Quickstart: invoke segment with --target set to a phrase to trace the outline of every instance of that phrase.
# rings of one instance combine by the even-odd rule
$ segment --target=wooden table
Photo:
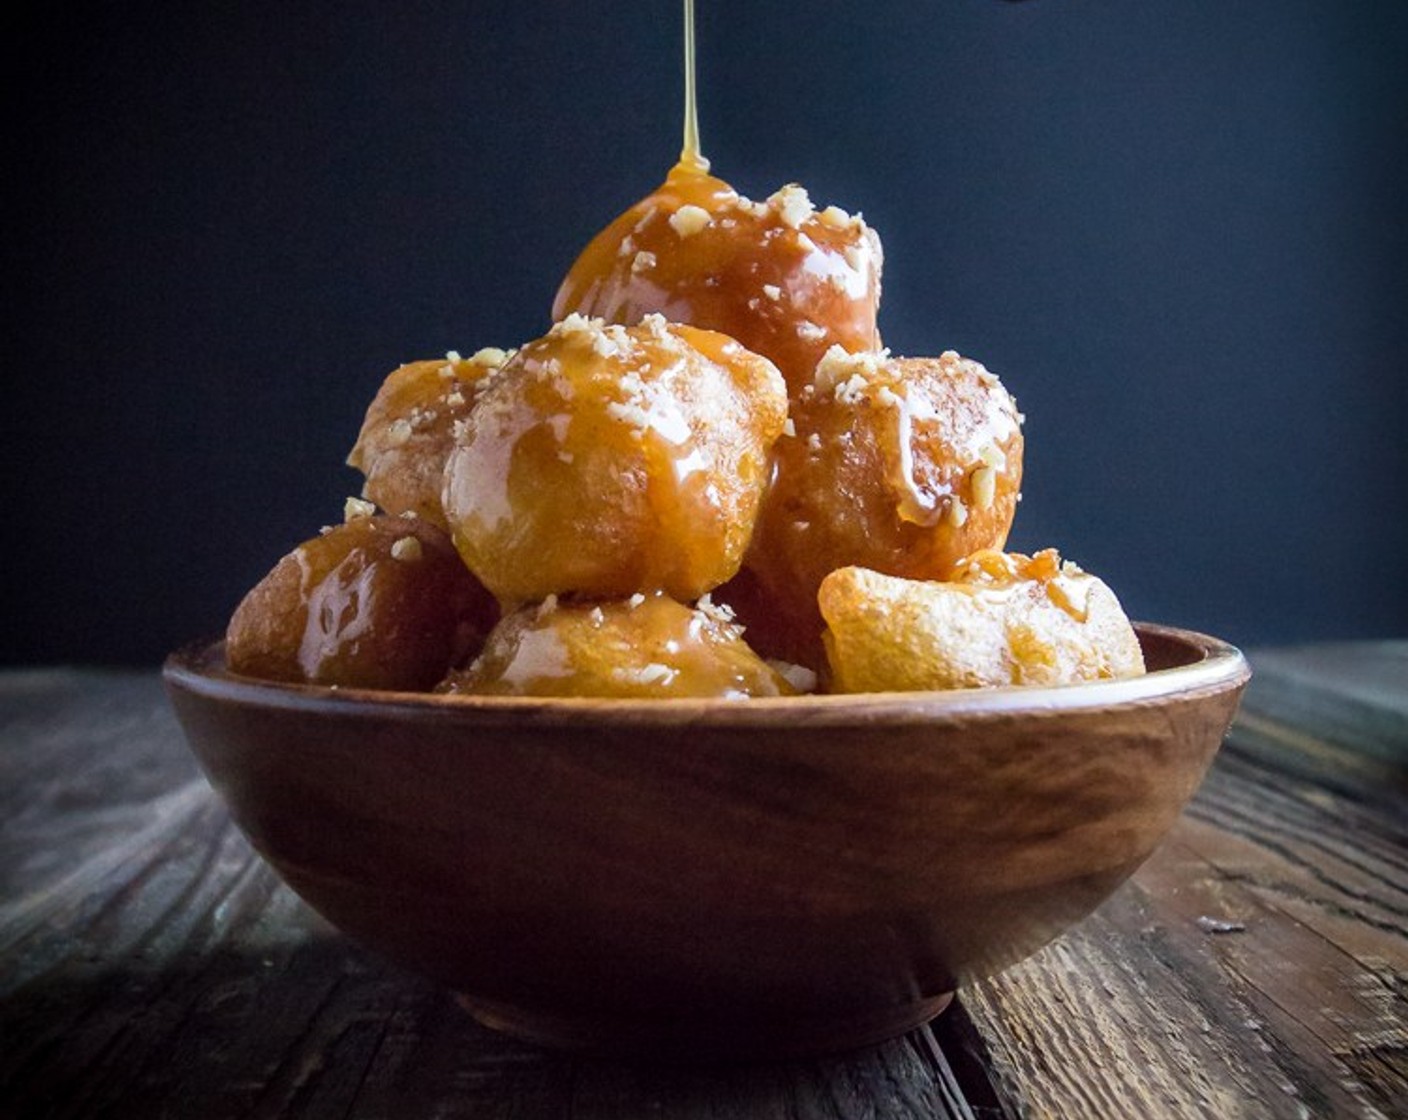
[[[863,1052],[781,1064],[692,1068],[627,1064],[540,1051],[480,1028],[442,991],[349,944],[309,911],[252,854],[188,756],[155,674],[43,669],[0,676],[0,1117],[664,1117],[1053,1117],[1408,1117],[1408,642],[1270,651],[1251,657],[1257,674],[1220,760],[1174,833],[1138,875],[1092,917],[1022,966],[971,989],[933,1026]]]

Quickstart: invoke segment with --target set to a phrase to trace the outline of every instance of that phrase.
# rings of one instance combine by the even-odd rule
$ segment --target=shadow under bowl
[[[451,987],[483,1022],[537,1042],[627,1053],[706,1057],[796,1054],[860,1046],[902,1033],[939,1013],[957,986],[1015,964],[1092,911],[1147,858],[1197,788],[1229,725],[1250,670],[1235,647],[1190,631],[1139,625],[1150,673],[1131,680],[1044,688],[717,701],[548,700],[389,693],[257,682],[226,671],[221,642],[179,651],[166,662],[165,682],[194,754],[252,844],[299,895],[352,938]]]

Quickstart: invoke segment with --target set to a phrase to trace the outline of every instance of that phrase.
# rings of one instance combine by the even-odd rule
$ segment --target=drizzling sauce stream
[[[702,155],[699,140],[696,87],[696,49],[694,7],[694,0],[684,0],[684,103],[683,144],[679,161],[680,167],[706,173],[710,166],[708,159]]]

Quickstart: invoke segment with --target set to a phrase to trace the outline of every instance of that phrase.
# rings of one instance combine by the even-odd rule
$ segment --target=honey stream
[[[700,172],[708,171],[710,165],[700,149],[696,86],[696,48],[694,0],[684,0],[683,6],[684,54],[684,101],[683,144],[679,161],[679,166]]]

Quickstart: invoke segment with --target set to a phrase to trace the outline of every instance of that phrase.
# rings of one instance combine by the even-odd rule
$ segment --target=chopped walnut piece
[[[407,562],[415,562],[421,560],[423,556],[423,550],[420,540],[413,536],[405,536],[394,541],[390,550],[391,556],[398,561]]]

